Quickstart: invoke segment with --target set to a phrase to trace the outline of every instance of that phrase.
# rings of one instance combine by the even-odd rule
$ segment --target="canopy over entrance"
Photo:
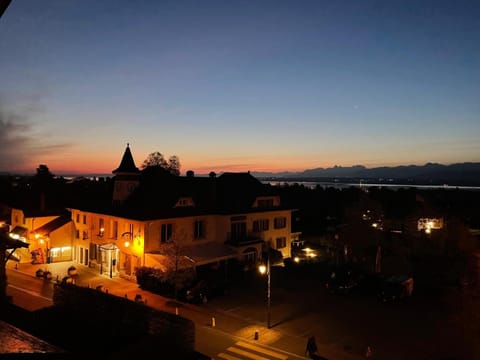
[[[225,260],[233,258],[237,258],[239,255],[237,251],[233,248],[226,245],[213,242],[194,246],[184,249],[184,255],[193,260],[193,261],[197,266]]]

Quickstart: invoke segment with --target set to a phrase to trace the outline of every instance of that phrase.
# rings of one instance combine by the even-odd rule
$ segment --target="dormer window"
[[[253,208],[270,208],[281,205],[280,204],[280,200],[278,196],[266,196],[262,197],[257,197],[253,205]]]
[[[174,207],[194,207],[195,205],[193,199],[190,197],[180,197]]]

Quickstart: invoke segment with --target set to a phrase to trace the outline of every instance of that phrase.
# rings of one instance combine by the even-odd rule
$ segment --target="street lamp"
[[[270,287],[271,279],[271,275],[270,256],[268,251],[267,260],[267,265],[261,264],[259,267],[259,271],[262,275],[266,273],[267,275],[267,328],[270,329],[271,327],[271,318],[270,314],[271,300],[271,285]]]

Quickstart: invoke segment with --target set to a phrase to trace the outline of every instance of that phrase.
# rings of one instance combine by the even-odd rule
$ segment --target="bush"
[[[190,269],[177,271],[176,276],[174,272],[164,272],[158,269],[150,267],[140,267],[136,269],[136,274],[137,282],[141,288],[163,296],[173,297],[175,293],[175,280],[177,284],[177,290],[180,290],[192,283],[194,278],[194,272]]]

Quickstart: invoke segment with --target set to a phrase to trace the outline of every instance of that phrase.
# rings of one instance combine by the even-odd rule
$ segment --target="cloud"
[[[0,104],[0,171],[12,173],[12,172],[33,173],[39,164],[45,163],[45,159],[58,152],[70,147],[70,144],[53,144],[47,142],[45,134],[38,131],[38,126],[30,120],[30,111],[26,110],[15,113],[1,108]]]

